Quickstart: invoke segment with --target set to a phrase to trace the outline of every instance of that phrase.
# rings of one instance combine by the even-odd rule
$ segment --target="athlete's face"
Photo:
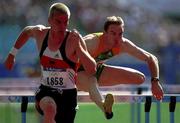
[[[107,40],[109,41],[118,42],[121,40],[122,40],[124,29],[125,28],[121,25],[116,24],[113,24],[109,25],[109,26],[106,32],[107,36]]]
[[[52,17],[49,18],[49,23],[51,27],[52,30],[59,32],[65,32],[66,31],[69,19],[68,20],[68,15],[60,13],[61,12],[54,12],[54,15],[53,13]]]

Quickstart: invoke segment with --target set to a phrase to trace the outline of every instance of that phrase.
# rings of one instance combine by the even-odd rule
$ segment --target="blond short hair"
[[[104,26],[104,31],[107,31],[109,26],[112,24],[116,24],[119,25],[124,26],[124,22],[122,18],[118,16],[109,16],[108,18],[107,16]]]
[[[61,3],[55,3],[53,4],[52,4],[49,10],[49,14],[48,17],[52,17],[55,11],[59,12],[63,14],[65,14],[69,17],[67,18],[70,18],[70,10],[69,9],[65,4]]]

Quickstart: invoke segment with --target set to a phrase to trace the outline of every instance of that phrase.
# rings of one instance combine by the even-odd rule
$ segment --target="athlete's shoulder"
[[[33,26],[27,26],[23,29],[26,31],[30,30],[35,31],[41,31],[49,29],[51,27],[47,27],[43,25],[35,25]]]
[[[34,27],[38,30],[46,30],[51,28],[43,25],[37,25]]]
[[[122,41],[122,45],[130,44],[134,44],[133,43],[130,39],[123,37],[121,43]]]
[[[122,41],[125,42],[125,41],[129,41],[129,39],[125,37],[122,37]]]
[[[48,29],[49,31],[50,27],[47,27],[43,25],[35,25],[33,26],[26,26],[23,30],[23,32],[29,35],[29,36],[33,36],[34,37],[36,35],[40,35],[46,33]]]

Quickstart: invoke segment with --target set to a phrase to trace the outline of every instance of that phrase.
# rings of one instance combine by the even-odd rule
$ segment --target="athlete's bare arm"
[[[12,46],[18,50],[26,44],[30,37],[31,38],[35,38],[37,43],[38,48],[38,50],[42,42],[40,41],[42,41],[42,37],[43,37],[45,33],[41,33],[44,31],[45,27],[41,25],[38,25],[34,26],[28,26],[24,28],[16,40],[14,46]],[[10,53],[9,53],[6,59],[4,65],[5,63],[5,67],[9,70],[11,70],[14,64],[15,60],[15,56]]]
[[[67,45],[71,47],[67,48],[67,49],[74,50],[74,54],[77,54],[75,55],[77,59],[78,57],[80,61],[80,64],[81,62],[86,72],[91,75],[94,74],[95,74],[96,70],[96,63],[95,61],[90,55],[87,51],[87,48],[85,43],[83,39],[79,33],[77,36],[77,32],[76,34],[71,34],[69,38],[71,45]],[[71,57],[72,59],[72,57],[67,54],[67,56]],[[71,52],[73,51],[71,51],[70,54],[72,54]]]
[[[77,30],[73,29],[73,31],[72,31],[72,36],[75,36],[76,38],[79,38],[77,40],[79,40],[80,41],[80,44],[83,48],[86,51],[88,51],[86,44],[82,36],[81,35]],[[80,40],[79,40],[80,39]]]
[[[37,25],[35,26],[28,26],[23,29],[16,41],[14,46],[18,49],[22,47],[28,40],[29,38],[33,38],[37,41],[35,42],[42,42],[42,37],[43,39],[45,34],[44,31],[48,28],[42,25]]]
[[[127,39],[124,39],[122,45],[121,44],[122,51],[131,55],[147,63],[151,73],[151,77],[153,78],[159,78],[159,68],[158,61],[156,57],[150,53],[138,47],[133,43]],[[159,100],[161,100],[163,96],[163,92],[164,93],[161,85],[160,84],[158,79],[157,80],[153,80],[151,83],[152,85],[151,90],[152,88],[152,93],[155,98]]]
[[[144,50],[137,46],[129,40],[124,38],[124,39],[121,46],[121,51],[129,54],[130,55],[135,57],[147,63],[149,67],[151,74],[152,77],[159,77],[159,70],[158,61],[156,57],[150,53]]]
[[[83,49],[83,48],[79,43],[79,46],[78,46],[76,51],[77,55],[80,59],[80,61],[82,64],[85,70],[88,74],[93,74],[91,75],[95,74],[96,70],[96,64],[95,60],[91,57],[89,53]]]

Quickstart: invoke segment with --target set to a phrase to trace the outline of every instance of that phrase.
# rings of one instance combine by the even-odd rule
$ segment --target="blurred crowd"
[[[121,0],[115,0],[111,1],[107,0],[91,0],[87,1],[81,0],[72,0],[74,1],[66,0],[53,0],[49,1],[41,0],[11,0],[9,1],[5,0],[1,0],[0,7],[0,24],[16,24],[22,27],[22,28],[26,25],[43,24],[47,24],[48,9],[51,4],[55,2],[63,2],[67,4],[70,8],[72,14],[71,19],[70,28],[77,28],[83,34],[85,34],[98,31],[102,31],[103,23],[107,16],[116,15],[120,16],[124,19],[125,23],[126,31],[125,35],[126,35],[132,40],[139,44],[151,49],[160,46],[166,46],[172,41],[176,42],[180,40],[180,32],[179,28],[180,23],[176,23],[175,21],[170,19],[166,17],[166,13],[158,11],[154,8],[149,8],[141,6],[129,1]]]
[[[136,4],[131,0],[50,0],[52,1],[44,0],[0,0],[0,27],[3,25],[18,25],[21,29],[27,25],[31,25],[42,24],[47,25],[48,10],[51,4],[55,2],[62,2],[69,6],[71,11],[71,16],[69,28],[71,29],[74,28],[78,29],[82,35],[89,33],[97,32],[102,31],[104,22],[106,17],[109,16],[116,15],[120,16],[124,19],[125,23],[125,37],[127,37],[131,40],[136,44],[140,46],[158,56],[161,57],[161,49],[171,44],[175,44],[180,45],[180,24],[179,19],[173,16],[180,16],[180,15],[168,15],[171,13],[166,13],[152,7],[142,6]]]

